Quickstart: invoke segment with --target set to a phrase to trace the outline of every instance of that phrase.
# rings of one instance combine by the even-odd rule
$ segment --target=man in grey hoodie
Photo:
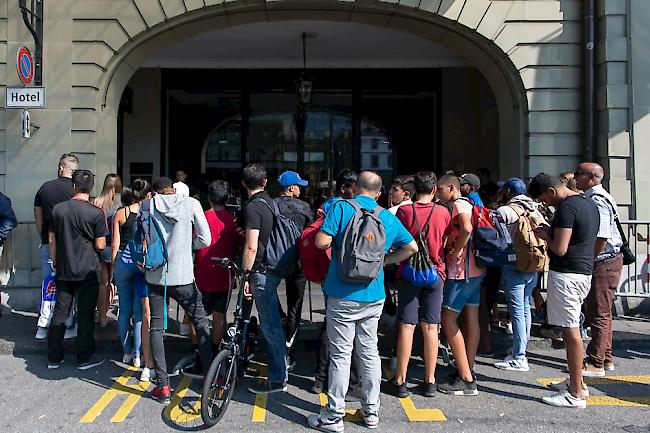
[[[163,177],[156,180],[153,184],[155,195],[151,200],[150,206],[153,217],[158,223],[167,248],[168,261],[166,265],[154,271],[146,272],[146,280],[149,285],[149,298],[151,314],[150,336],[158,383],[152,392],[153,398],[167,405],[171,399],[163,339],[164,332],[165,294],[177,301],[190,318],[199,338],[199,352],[201,365],[205,371],[209,367],[212,359],[212,350],[209,323],[203,307],[201,295],[194,282],[192,251],[209,246],[211,242],[211,233],[200,203],[193,198],[175,194],[171,179]]]
[[[530,336],[531,322],[530,300],[538,279],[538,274],[534,272],[522,272],[516,269],[515,265],[507,265],[502,268],[501,285],[506,295],[513,331],[513,343],[512,354],[495,364],[496,368],[512,371],[529,371],[528,362],[526,356],[526,348]],[[528,211],[540,220],[544,219],[538,209],[538,205],[533,199],[526,195],[526,185],[520,178],[511,178],[504,183],[499,192],[506,205],[499,207],[498,211],[503,217],[512,239],[517,229],[519,220],[519,214]]]

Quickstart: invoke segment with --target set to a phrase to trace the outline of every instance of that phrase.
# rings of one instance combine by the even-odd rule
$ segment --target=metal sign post
[[[32,35],[35,43],[35,55],[33,68],[34,70],[34,81],[36,86],[42,86],[42,73],[43,51],[43,22],[44,0],[31,0],[31,7],[27,8],[27,0],[18,0],[23,19],[25,25]]]

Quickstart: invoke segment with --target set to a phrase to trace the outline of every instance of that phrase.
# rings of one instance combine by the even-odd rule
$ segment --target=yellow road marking
[[[628,406],[645,407],[650,406],[650,397],[628,396],[613,396],[603,395],[601,396],[593,396],[587,397],[587,404],[593,406]],[[589,386],[608,386],[625,384],[626,385],[638,384],[643,385],[650,384],[650,375],[628,375],[626,376],[611,376],[600,378],[583,377],[583,381]],[[553,382],[560,382],[566,379],[566,377],[560,377],[558,378],[541,378],[537,379],[538,383],[547,387]]]
[[[175,423],[181,424],[193,421],[201,417],[201,412],[200,399],[194,404],[192,408],[188,410],[184,410],[180,407],[183,399],[187,393],[192,380],[189,376],[184,376],[177,387],[170,403],[165,409],[164,414],[166,418]]]
[[[346,409],[346,414],[343,421],[352,422],[359,422],[363,421],[363,417],[360,409]],[[327,405],[328,401],[327,394],[323,393],[319,394],[320,405],[323,407]]]
[[[428,408],[421,409],[417,408],[411,398],[410,396],[405,398],[398,398],[398,399],[410,422],[423,422],[446,421],[447,419],[442,410],[435,408],[428,409]],[[383,370],[388,380],[392,380],[395,375],[390,369],[383,365]]]
[[[148,382],[141,382],[137,385],[128,384],[129,380],[137,370],[133,367],[129,367],[121,376],[117,378],[113,384],[87,412],[79,421],[81,423],[90,423],[95,420],[117,395],[128,395],[127,399],[121,406],[111,420],[111,422],[120,422],[124,421],[130,412],[135,406],[149,385]]]
[[[611,376],[600,378],[583,377],[584,382],[588,385],[614,385],[623,383],[638,384],[650,384],[650,375],[628,375],[626,376]],[[565,380],[567,377],[561,377],[557,378],[541,378],[537,379],[537,382],[544,386],[548,386],[552,382],[559,382]]]
[[[650,397],[622,397],[600,396],[591,396],[586,399],[588,405],[597,406],[623,406],[646,407],[650,406]]]
[[[267,394],[257,394],[255,400],[251,421],[256,423],[265,422],[266,409],[267,401]]]
[[[442,421],[446,421],[447,419],[444,414],[440,409],[434,408],[430,409],[426,408],[422,409],[418,409],[410,397],[398,398],[410,422],[423,422]]]
[[[264,394],[257,394],[255,400],[251,421],[257,423],[265,422],[266,410],[268,399],[268,395]],[[258,377],[260,382],[264,379],[268,379],[268,370],[267,366],[268,365],[253,361],[250,363],[257,371]]]

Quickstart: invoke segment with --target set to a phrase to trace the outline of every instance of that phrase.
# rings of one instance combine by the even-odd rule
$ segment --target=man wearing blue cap
[[[294,221],[296,225],[301,231],[313,222],[313,214],[308,204],[299,198],[301,193],[301,188],[308,185],[308,181],[301,178],[299,174],[293,171],[285,171],[279,176],[278,181],[281,187],[281,193],[277,203],[281,213]],[[285,279],[286,286],[287,306],[286,315],[281,311],[285,333],[287,350],[289,354],[289,369],[291,370],[295,364],[291,350],[294,341],[300,324],[303,301],[306,282],[304,274],[300,266],[296,266],[293,275]]]
[[[513,341],[512,354],[495,364],[496,368],[512,371],[529,371],[528,362],[526,356],[526,348],[530,336],[531,320],[530,301],[533,290],[537,283],[538,276],[537,272],[523,272],[517,269],[516,264],[502,267],[501,285],[506,295],[513,331]],[[538,204],[530,197],[526,195],[526,185],[520,178],[511,178],[502,185],[498,194],[507,204],[497,210],[503,217],[510,235],[514,240],[520,218],[529,218],[533,221],[545,221],[538,209]]]

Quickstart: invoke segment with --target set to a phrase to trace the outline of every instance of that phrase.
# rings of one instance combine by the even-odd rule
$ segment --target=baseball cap
[[[279,176],[278,181],[283,187],[288,187],[293,185],[306,186],[308,185],[308,181],[301,179],[300,175],[293,171],[285,171]]]
[[[480,180],[478,176],[472,173],[465,173],[460,176],[459,179],[461,185],[467,184],[472,186],[476,189],[478,190],[481,186]]]
[[[507,189],[515,196],[525,194],[527,189],[526,185],[522,179],[518,178],[511,178],[504,182],[501,188]]]

